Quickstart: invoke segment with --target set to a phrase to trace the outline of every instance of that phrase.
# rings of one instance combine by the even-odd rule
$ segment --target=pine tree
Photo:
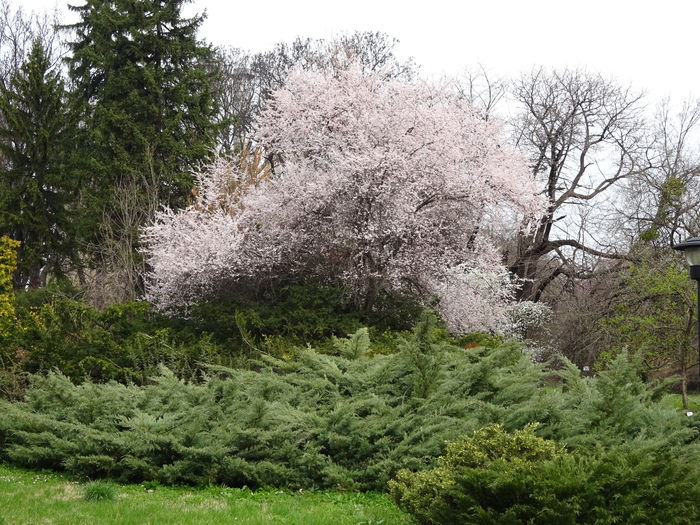
[[[215,98],[213,94],[212,49],[196,39],[196,33],[204,17],[183,18],[182,7],[189,0],[86,0],[83,5],[71,7],[81,17],[77,23],[68,27],[74,33],[68,65],[74,92],[80,112],[80,129],[76,148],[82,152],[80,169],[85,175],[90,198],[84,200],[89,209],[93,227],[84,234],[86,253],[97,272],[91,272],[96,297],[89,293],[91,303],[102,304],[139,297],[142,290],[143,262],[139,254],[138,232],[162,204],[176,208],[185,204],[192,188],[192,172],[213,151],[217,131]]]
[[[76,39],[70,44],[72,55],[68,60],[70,76],[75,85],[77,95],[83,102],[84,137],[81,142],[87,152],[88,170],[96,175],[95,187],[111,187],[154,174],[157,180],[156,189],[159,198],[166,204],[177,206],[183,204],[191,188],[191,172],[213,149],[216,132],[214,97],[212,93],[211,48],[197,40],[196,34],[204,16],[183,18],[181,11],[187,0],[87,0],[83,6],[71,6],[80,16],[80,21],[69,27],[75,31]]]
[[[36,40],[23,66],[13,74],[7,86],[0,87],[0,151],[5,165],[0,170],[0,235],[6,235],[21,242],[18,255],[18,264],[14,279],[14,287],[43,286],[48,272],[60,272],[65,261],[74,255],[75,248],[72,231],[75,221],[72,215],[78,183],[69,172],[70,156],[66,147],[68,135],[72,129],[65,88],[59,73],[52,68],[51,60],[40,40]]]

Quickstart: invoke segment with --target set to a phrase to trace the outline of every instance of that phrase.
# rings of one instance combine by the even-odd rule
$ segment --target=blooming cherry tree
[[[371,309],[380,293],[411,292],[420,300],[440,299],[439,308],[454,331],[493,327],[507,306],[510,294],[499,255],[487,232],[517,214],[534,214],[542,205],[522,158],[502,143],[500,126],[477,118],[471,107],[443,85],[392,79],[354,66],[331,73],[293,71],[283,88],[275,92],[259,121],[257,138],[275,169],[269,177],[246,184],[240,166],[220,160],[197,177],[198,192],[194,204],[179,212],[164,210],[145,232],[147,256],[152,269],[148,296],[164,309],[185,305],[201,296],[243,284],[247,279],[310,278],[346,287],[361,307]]]

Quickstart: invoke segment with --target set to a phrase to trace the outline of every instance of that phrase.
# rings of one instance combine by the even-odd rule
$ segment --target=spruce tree
[[[36,40],[24,64],[11,77],[6,86],[0,86],[0,150],[3,162],[0,172],[0,233],[21,242],[18,254],[18,264],[14,279],[15,287],[42,286],[49,272],[60,272],[67,260],[75,256],[74,234],[76,194],[79,184],[69,169],[70,155],[66,145],[72,129],[65,88],[58,72],[52,67],[51,60],[40,40]]]
[[[75,40],[70,44],[69,73],[83,106],[84,136],[80,142],[86,153],[87,170],[96,177],[95,188],[106,188],[151,176],[155,177],[158,197],[165,204],[176,206],[184,203],[191,189],[191,170],[210,155],[216,134],[215,107],[209,63],[212,59],[212,49],[197,40],[197,31],[204,17],[183,18],[181,10],[187,0],[86,0],[84,5],[69,7],[80,15],[80,20],[69,28],[74,30]]]
[[[68,69],[80,114],[80,124],[76,149],[81,150],[81,169],[91,198],[83,201],[92,219],[92,230],[84,232],[85,252],[96,271],[89,274],[100,297],[89,297],[91,302],[102,305],[117,301],[133,299],[140,295],[145,268],[139,253],[138,230],[151,220],[161,204],[176,208],[185,204],[192,188],[192,173],[213,151],[217,133],[215,97],[213,93],[212,49],[196,39],[204,16],[182,17],[182,7],[188,0],[86,0],[82,5],[70,7],[81,18],[71,27],[73,40],[69,45]]]

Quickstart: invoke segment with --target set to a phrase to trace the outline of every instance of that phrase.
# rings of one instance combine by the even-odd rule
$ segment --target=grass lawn
[[[700,394],[693,393],[688,395],[689,401],[688,406],[689,404],[688,410],[693,411],[696,417],[700,417]],[[666,394],[663,399],[666,404],[675,408],[682,411],[682,396],[679,394]]]
[[[268,490],[254,491],[221,487],[197,489],[186,487],[158,487],[148,490],[141,485],[115,485],[114,499],[107,501],[88,501],[84,499],[85,484],[54,472],[36,472],[0,465],[0,525],[29,524],[206,524],[210,523],[243,524],[329,524],[338,525],[347,524],[382,525],[410,523],[410,519],[384,494],[328,491],[310,492],[295,492]]]

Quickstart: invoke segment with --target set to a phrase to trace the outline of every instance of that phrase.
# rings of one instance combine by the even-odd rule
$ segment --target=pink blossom
[[[523,158],[504,144],[499,124],[478,119],[471,107],[443,85],[392,79],[354,66],[332,73],[293,70],[283,88],[275,92],[259,121],[257,139],[274,161],[275,174],[268,180],[241,188],[234,196],[222,191],[241,177],[235,164],[220,160],[197,177],[197,200],[184,211],[163,211],[144,234],[151,271],[147,296],[164,310],[184,305],[247,279],[313,278],[345,287],[359,304],[370,308],[379,293],[412,292],[418,300],[440,299],[439,310],[454,331],[494,328],[503,316],[513,288],[502,278],[505,271],[498,252],[485,232],[497,229],[499,221],[511,221],[515,215],[533,215],[543,206]]]

